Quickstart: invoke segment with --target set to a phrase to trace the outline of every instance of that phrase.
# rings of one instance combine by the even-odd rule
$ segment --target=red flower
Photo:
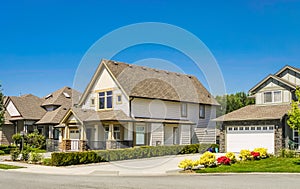
[[[230,159],[225,156],[222,156],[218,158],[217,161],[219,164],[228,165],[230,165]]]
[[[260,154],[261,153],[257,152],[252,151],[251,154],[252,155],[254,159],[258,159],[260,155]]]

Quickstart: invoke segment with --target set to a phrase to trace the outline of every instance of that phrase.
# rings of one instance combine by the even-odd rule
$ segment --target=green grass
[[[16,166],[3,164],[0,164],[0,169],[15,169],[24,168],[22,167]]]
[[[299,162],[299,158],[281,158],[271,157],[273,158],[261,159],[263,160],[249,161],[245,161],[236,163],[229,166],[223,165],[213,168],[205,168],[195,171],[198,173],[237,173],[258,172],[267,172],[296,173],[300,173],[300,165],[295,163],[294,163],[297,159]]]

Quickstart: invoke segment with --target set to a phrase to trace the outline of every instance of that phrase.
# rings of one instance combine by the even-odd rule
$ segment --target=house
[[[292,100],[295,100],[295,93],[296,87],[300,85],[300,69],[289,66],[285,66],[273,75],[269,75],[249,90],[249,94],[256,99],[256,104],[247,106],[222,116],[214,120],[222,124],[220,136],[220,144],[221,152],[229,151],[232,152],[238,152],[242,149],[247,149],[252,150],[257,147],[262,147],[267,148],[270,153],[277,153],[281,149],[291,146],[298,148],[299,144],[298,131],[292,130],[287,124],[287,114]]]
[[[73,150],[98,149],[124,148],[149,145],[149,146],[181,144],[200,143],[215,143],[215,122],[210,121],[215,117],[218,104],[211,94],[206,90],[196,77],[157,69],[108,60],[102,60],[76,106],[71,108],[56,128],[60,128],[61,132],[60,142],[63,151]]]
[[[14,96],[9,96],[4,98],[5,114],[5,122],[2,128],[2,132],[0,135],[0,144],[10,144],[13,142],[11,138],[13,134],[23,132],[26,134],[33,132],[35,128],[48,139],[58,140],[58,130],[53,127],[58,124],[66,113],[70,108],[72,104],[72,95],[79,95],[79,93],[72,89],[68,87],[64,87],[42,98],[30,94],[18,97]]]

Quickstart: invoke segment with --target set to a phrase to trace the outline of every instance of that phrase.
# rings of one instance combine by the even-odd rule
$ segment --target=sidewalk
[[[186,158],[195,160],[200,158],[200,154],[189,154],[187,155],[180,155],[149,158],[119,161],[98,163],[94,164],[78,165],[63,167],[57,167],[37,165],[15,162],[4,161],[0,162],[2,164],[6,164],[19,166],[26,167],[26,168],[6,170],[4,171],[27,172],[31,173],[48,174],[71,175],[101,175],[105,176],[110,175],[130,176],[161,175],[174,174],[181,170],[178,167],[179,162]],[[217,157],[224,155],[225,154],[216,154]]]

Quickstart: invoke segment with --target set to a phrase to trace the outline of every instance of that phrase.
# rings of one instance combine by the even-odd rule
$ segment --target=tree
[[[253,104],[255,103],[255,99],[251,98],[244,92],[240,92],[233,94],[229,94],[221,96],[216,96],[216,99],[220,105],[220,106],[217,110],[217,117],[229,113],[233,111],[241,108],[248,105]]]
[[[4,103],[4,96],[2,92],[2,87],[0,83],[0,129],[4,123],[4,110],[5,112]]]
[[[295,92],[296,97],[297,97],[295,101],[293,100],[291,104],[291,108],[288,112],[288,118],[287,123],[292,129],[300,131],[300,110],[299,106],[300,102],[300,88],[297,88]]]

